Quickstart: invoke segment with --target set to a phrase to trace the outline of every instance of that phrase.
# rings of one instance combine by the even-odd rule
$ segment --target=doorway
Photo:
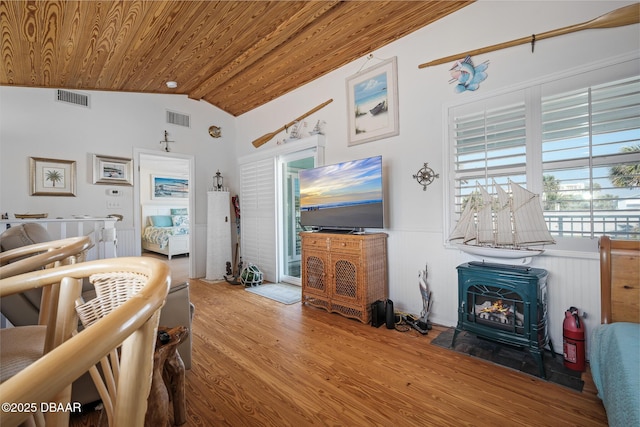
[[[190,224],[194,224],[195,199],[193,195],[195,191],[195,183],[194,156],[191,155],[134,149],[134,158],[137,164],[134,173],[136,191],[134,191],[134,225],[136,240],[136,254],[142,254],[141,237],[145,226],[142,222],[143,204],[150,204],[159,203],[150,199],[151,187],[151,175],[158,175],[172,177],[183,177],[188,179],[189,187],[188,193],[187,212]],[[195,277],[196,265],[196,257],[194,251],[194,238],[189,238],[189,277]]]
[[[279,179],[282,196],[279,210],[281,218],[279,222],[281,226],[279,235],[280,243],[280,281],[297,285],[301,285],[301,241],[299,233],[305,229],[300,225],[300,191],[298,174],[300,170],[314,168],[316,163],[316,149],[311,149],[282,156],[279,161],[280,169]]]

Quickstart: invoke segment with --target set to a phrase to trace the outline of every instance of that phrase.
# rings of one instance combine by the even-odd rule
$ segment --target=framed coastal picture
[[[93,154],[93,184],[124,185],[130,186],[133,185],[133,174],[132,159],[97,155]]]
[[[152,175],[151,192],[151,199],[183,199],[188,198],[189,188],[189,182],[186,178],[162,176]]]
[[[30,195],[35,196],[71,196],[75,197],[76,187],[76,161],[52,159],[48,158],[30,157]]]
[[[348,146],[354,145],[394,136],[399,134],[399,122],[397,76],[397,59],[394,57],[349,77],[346,81],[348,112]]]

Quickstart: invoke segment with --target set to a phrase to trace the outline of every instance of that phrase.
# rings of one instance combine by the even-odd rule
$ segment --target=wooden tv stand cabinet
[[[349,234],[318,232],[300,232],[302,243],[302,303],[323,308],[330,312],[336,312],[344,316],[357,319],[364,323],[370,323],[371,303],[388,298],[386,233]]]

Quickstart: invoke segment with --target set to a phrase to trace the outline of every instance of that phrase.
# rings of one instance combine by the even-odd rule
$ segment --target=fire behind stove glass
[[[480,323],[492,327],[520,334],[524,334],[524,303],[518,294],[503,288],[494,287],[485,285],[476,285],[469,288],[467,294],[467,308],[469,306],[468,321]]]

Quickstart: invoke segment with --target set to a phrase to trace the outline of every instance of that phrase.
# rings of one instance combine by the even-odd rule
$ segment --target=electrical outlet
[[[118,200],[108,200],[107,203],[107,209],[117,209],[121,208],[120,201]]]

